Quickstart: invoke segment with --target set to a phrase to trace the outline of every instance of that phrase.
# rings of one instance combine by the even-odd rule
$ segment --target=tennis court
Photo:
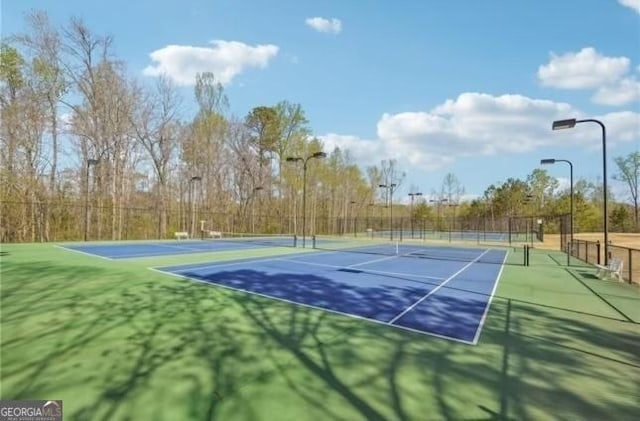
[[[450,249],[438,247],[409,246],[396,255],[394,245],[362,247],[356,253],[332,251],[263,259],[246,259],[236,262],[214,262],[158,268],[156,270],[201,282],[306,306],[471,344],[476,344],[507,253],[503,250],[483,249]],[[390,254],[384,258],[376,254]]]
[[[124,259],[197,253],[248,249],[268,247],[295,247],[297,238],[293,235],[255,235],[244,234],[240,235],[229,235],[222,238],[195,240],[182,240],[154,242],[109,243],[60,245],[62,248],[107,259]]]
[[[244,240],[222,248],[184,254],[181,248],[167,248],[175,254],[146,255],[131,245],[167,244],[166,242],[96,243],[87,246],[115,246],[108,255],[130,257],[106,259],[86,248],[81,251],[44,244],[3,245],[2,266],[3,390],[13,396],[61,396],[71,418],[131,419],[147,417],[149,404],[159,407],[171,419],[423,419],[426,413],[434,419],[632,419],[637,412],[638,342],[638,288],[596,279],[591,268],[572,261],[568,267],[564,253],[533,250],[531,266],[524,266],[519,248],[445,247],[441,244],[396,243],[334,238],[317,238],[306,241],[316,249],[260,246]]]

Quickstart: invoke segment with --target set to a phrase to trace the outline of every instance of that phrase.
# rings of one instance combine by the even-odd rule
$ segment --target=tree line
[[[390,205],[405,179],[395,160],[381,160],[379,165],[361,169],[347,150],[324,151],[328,156],[307,159],[324,150],[322,142],[313,136],[303,106],[284,100],[276,104],[255,106],[243,117],[231,115],[228,97],[213,73],[198,73],[192,93],[196,106],[195,116],[185,119],[185,98],[168,77],[156,77],[152,83],[129,75],[125,63],[116,56],[112,37],[94,33],[82,20],[73,17],[64,25],[54,26],[44,11],[34,11],[25,16],[25,32],[5,37],[0,46],[0,168],[1,182],[0,237],[2,241],[51,241],[86,237],[116,240],[135,237],[131,232],[146,224],[145,237],[166,238],[178,230],[198,231],[201,218],[214,230],[221,214],[241,222],[244,230],[271,232],[299,232],[304,203],[301,192],[309,202],[303,211],[312,223],[323,217],[330,231],[339,231],[340,220],[371,214],[376,203]],[[549,213],[568,212],[566,192],[558,192],[554,180],[542,170],[536,170],[526,181],[508,179],[502,186],[489,186],[483,197],[469,202],[460,202],[464,190],[453,174],[447,175],[440,190],[419,197],[414,207],[396,203],[388,210],[399,217],[431,218],[435,211],[488,218],[516,215],[527,211]],[[638,227],[637,184],[640,155],[618,158],[619,177],[631,187],[634,208],[619,204],[613,209],[614,227]],[[581,180],[576,185],[577,208],[585,231],[598,226],[599,187]],[[529,194],[534,199],[529,205],[523,198]]]

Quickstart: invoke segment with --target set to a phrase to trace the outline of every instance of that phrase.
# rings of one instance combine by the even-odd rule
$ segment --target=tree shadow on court
[[[117,268],[108,262],[97,266],[43,262],[13,263],[3,269],[2,302],[2,386],[3,399],[64,398],[70,419],[259,419],[488,420],[562,418],[632,419],[637,408],[632,395],[640,374],[638,325],[496,296],[478,347],[467,345],[269,299],[172,278],[141,269]],[[373,307],[362,300],[391,302],[399,297],[386,291],[360,292],[340,298],[365,313]],[[316,289],[338,294],[328,279],[301,274],[298,295]],[[470,303],[454,295],[444,298],[436,311],[443,315],[453,315]],[[246,282],[270,275],[242,272]],[[275,283],[282,282],[284,274],[271,274]]]
[[[157,396],[150,396],[149,390],[156,390],[175,406],[176,416],[164,415],[156,419],[215,419],[223,396],[248,379],[259,378],[269,371],[262,362],[259,335],[239,314],[227,292],[165,277],[145,270],[134,273],[124,270],[77,265],[58,265],[47,261],[13,264],[3,269],[2,322],[2,398],[22,399],[66,397],[65,410],[70,419],[103,419],[124,418],[127,410],[153,418],[151,414],[141,410],[143,406],[166,408],[166,404],[157,402]],[[192,401],[190,405],[171,396],[172,385],[177,385],[182,397]],[[41,281],[46,272],[46,285]]]
[[[431,395],[435,398],[438,410],[431,413],[427,419],[466,419],[465,411],[460,411],[460,400],[466,385],[475,383],[480,389],[498,391],[497,404],[480,403],[476,404],[478,415],[467,419],[523,419],[534,418],[541,413],[553,414],[560,405],[567,414],[596,414],[605,416],[611,412],[627,416],[633,413],[633,406],[620,403],[605,408],[600,402],[587,399],[569,384],[574,377],[597,385],[590,388],[590,396],[598,396],[604,391],[598,388],[607,384],[592,377],[606,375],[606,365],[638,371],[640,366],[634,353],[638,345],[637,337],[630,333],[611,332],[594,324],[562,315],[562,310],[498,299],[495,319],[503,319],[504,329],[490,328],[485,332],[482,349],[399,331],[395,329],[361,322],[328,341],[317,338],[317,328],[308,330],[297,325],[309,326],[302,317],[309,311],[291,308],[290,324],[270,320],[269,303],[259,299],[242,301],[245,311],[263,331],[292,352],[296,361],[323,380],[317,388],[290,375],[287,381],[291,388],[311,406],[325,412],[327,417],[335,416],[327,408],[325,387],[342,396],[365,419],[411,419],[406,414],[411,413],[403,402]],[[402,368],[408,365],[424,373],[424,378],[408,387],[402,380]],[[373,359],[358,343],[358,339],[387,348],[383,356],[377,355]],[[465,304],[455,297],[447,297],[441,308],[442,314],[452,314]],[[352,374],[367,367],[380,367],[369,376],[354,380]],[[492,347],[496,354],[501,350],[502,355],[488,359],[482,358],[482,351],[475,351]],[[413,389],[417,384],[425,388],[425,395],[418,397]],[[388,379],[384,386],[374,386],[381,377]],[[370,400],[367,396],[386,396],[387,400]],[[280,364],[282,375],[287,376],[286,364]],[[305,331],[310,345],[305,346]],[[538,399],[543,399],[539,409]]]

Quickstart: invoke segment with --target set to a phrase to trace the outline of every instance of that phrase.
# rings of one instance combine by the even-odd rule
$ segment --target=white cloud
[[[587,47],[576,53],[572,52],[559,56],[552,53],[550,62],[538,68],[538,79],[542,85],[563,89],[594,89],[595,91],[591,99],[594,103],[605,105],[620,106],[640,99],[640,82],[634,74],[629,75],[632,70],[630,59],[626,57],[606,57],[600,54],[594,48]]]
[[[618,82],[630,70],[630,60],[626,57],[604,57],[591,47],[587,47],[576,53],[570,52],[559,56],[552,53],[550,62],[538,68],[538,78],[542,85],[564,89],[591,89]]]
[[[635,10],[636,12],[640,13],[640,0],[618,0],[621,5],[628,7]]]
[[[154,63],[144,69],[143,74],[150,76],[167,75],[179,85],[193,85],[195,81],[195,74],[201,72],[212,72],[220,83],[225,85],[231,82],[233,78],[248,68],[265,68],[271,59],[277,55],[279,47],[269,44],[252,46],[236,41],[214,40],[211,47],[198,47],[182,45],[170,45],[152,52],[150,56]]]
[[[626,104],[630,102],[640,100],[640,81],[634,77],[630,78],[625,78],[614,84],[600,87],[592,97],[592,101],[598,104],[618,106]]]
[[[338,19],[334,18],[330,19],[319,17],[315,17],[311,18],[307,18],[305,21],[306,25],[319,32],[330,33],[337,34],[341,32],[342,28],[342,22]]]
[[[561,134],[551,134],[551,124],[553,120],[573,117],[584,118],[582,114],[568,104],[530,98],[519,95],[494,96],[480,93],[463,93],[455,99],[446,101],[430,111],[404,112],[395,114],[383,113],[377,125],[378,140],[362,139],[355,136],[332,134],[321,137],[327,147],[339,146],[350,150],[356,160],[368,165],[379,163],[381,159],[396,158],[408,168],[428,171],[442,169],[460,157],[500,154],[504,155],[522,153],[557,143],[559,135],[565,144],[594,149],[600,147],[601,139],[599,130],[570,130]],[[640,113],[625,111],[595,117],[607,124],[609,143],[640,141]]]

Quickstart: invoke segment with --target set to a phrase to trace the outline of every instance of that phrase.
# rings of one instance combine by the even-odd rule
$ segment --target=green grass
[[[117,261],[98,259],[46,245],[3,245],[1,261],[1,326],[0,398],[5,399],[64,399],[65,419],[206,420],[410,420],[487,419],[635,419],[639,409],[640,383],[640,297],[638,287],[596,280],[593,269],[574,261],[568,268],[564,254],[533,250],[530,267],[506,265],[478,346],[471,346],[211,286],[194,283],[146,269],[153,266],[239,257],[234,253],[211,253]],[[256,256],[271,252],[258,249]]]

